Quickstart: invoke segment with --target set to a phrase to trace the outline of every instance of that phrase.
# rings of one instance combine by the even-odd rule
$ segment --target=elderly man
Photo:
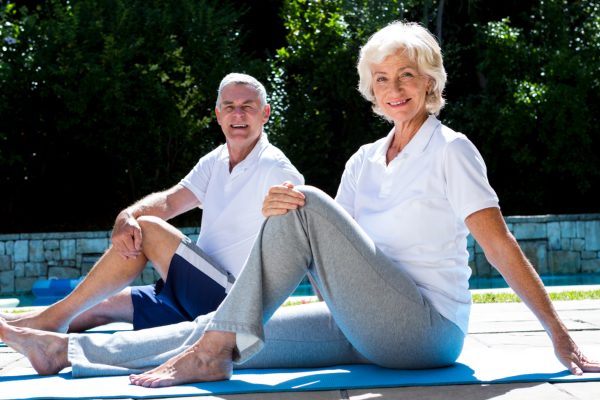
[[[243,266],[264,219],[261,212],[262,201],[270,187],[285,181],[302,185],[303,177],[280,150],[269,143],[263,127],[271,114],[264,86],[250,75],[233,73],[224,77],[219,86],[215,112],[227,142],[201,158],[194,168],[177,184],[166,190],[148,195],[122,211],[117,216],[112,234],[112,245],[70,295],[46,309],[19,317],[1,316],[12,325],[61,332],[80,331],[111,322],[132,322],[135,330],[191,320],[200,315],[214,311],[224,298]],[[203,208],[200,234],[196,244],[166,221],[197,207]],[[142,271],[149,260],[161,278],[155,285],[127,287]]]

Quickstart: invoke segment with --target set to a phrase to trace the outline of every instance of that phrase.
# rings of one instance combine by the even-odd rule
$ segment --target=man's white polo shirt
[[[468,281],[471,271],[468,265],[467,239],[468,231],[464,222],[466,217],[476,211],[491,207],[499,207],[497,195],[488,182],[485,164],[478,150],[463,134],[457,133],[446,127],[431,115],[410,142],[387,166],[386,153],[393,138],[394,130],[386,137],[361,147],[347,162],[336,199],[353,217],[385,254],[412,277],[423,294],[441,314],[467,332],[471,298],[468,288]]]
[[[180,183],[194,193],[201,203],[203,211],[199,236],[197,242],[198,246],[229,272],[237,278],[247,258],[264,219],[261,211],[264,198],[271,186],[290,181],[296,185],[305,183],[303,177],[280,150],[268,142],[267,136],[263,133],[251,153],[229,173],[229,154],[225,143],[200,159],[196,165]]]

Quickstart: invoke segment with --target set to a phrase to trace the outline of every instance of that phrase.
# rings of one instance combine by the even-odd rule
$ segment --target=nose
[[[239,106],[238,107],[234,107],[233,114],[236,115],[243,115],[244,113],[243,107]]]

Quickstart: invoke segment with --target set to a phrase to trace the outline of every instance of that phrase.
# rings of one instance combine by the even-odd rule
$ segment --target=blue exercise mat
[[[554,357],[552,350],[548,348],[536,348],[511,353],[504,351],[478,349],[464,352],[458,363],[446,368],[423,370],[402,370],[386,369],[371,365],[344,365],[326,368],[302,369],[236,370],[231,380],[152,389],[130,385],[127,376],[72,379],[70,373],[63,373],[57,376],[43,377],[35,375],[0,376],[0,399],[98,399],[121,398],[160,398],[211,395],[215,396],[248,393],[380,388],[411,386],[422,386],[496,383],[600,381],[600,373],[590,373],[579,376],[571,375]]]

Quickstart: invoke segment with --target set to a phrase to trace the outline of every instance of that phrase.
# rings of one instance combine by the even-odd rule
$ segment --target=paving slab
[[[514,384],[472,385],[437,386],[419,387],[389,388],[389,389],[349,391],[350,396],[347,398],[354,400],[365,400],[369,399],[384,400],[412,400],[416,399],[439,400],[450,400],[454,399],[467,400],[548,400],[574,400],[574,398],[569,394],[557,389],[553,385],[546,383],[520,383]]]
[[[353,400],[375,399],[480,400],[596,400],[600,399],[600,382],[576,382],[555,384],[534,382],[535,383],[520,383],[477,385],[459,385],[368,389],[360,390],[340,390],[309,392],[286,392],[212,396],[185,397],[207,400],[247,400],[251,399],[270,400],[289,400],[304,399],[327,400],[332,399]],[[483,349],[491,348],[513,350],[544,347],[552,351],[550,340],[530,310],[522,303],[498,303],[494,304],[474,304],[468,338],[469,346],[479,346]],[[600,300],[554,302],[556,309],[571,331],[573,338],[590,358],[600,359]],[[0,376],[18,373],[30,374],[35,373],[26,358],[6,347],[0,347]]]
[[[557,389],[569,394],[574,398],[580,400],[596,400],[600,399],[600,382],[579,382],[575,383],[560,383],[554,385]]]

